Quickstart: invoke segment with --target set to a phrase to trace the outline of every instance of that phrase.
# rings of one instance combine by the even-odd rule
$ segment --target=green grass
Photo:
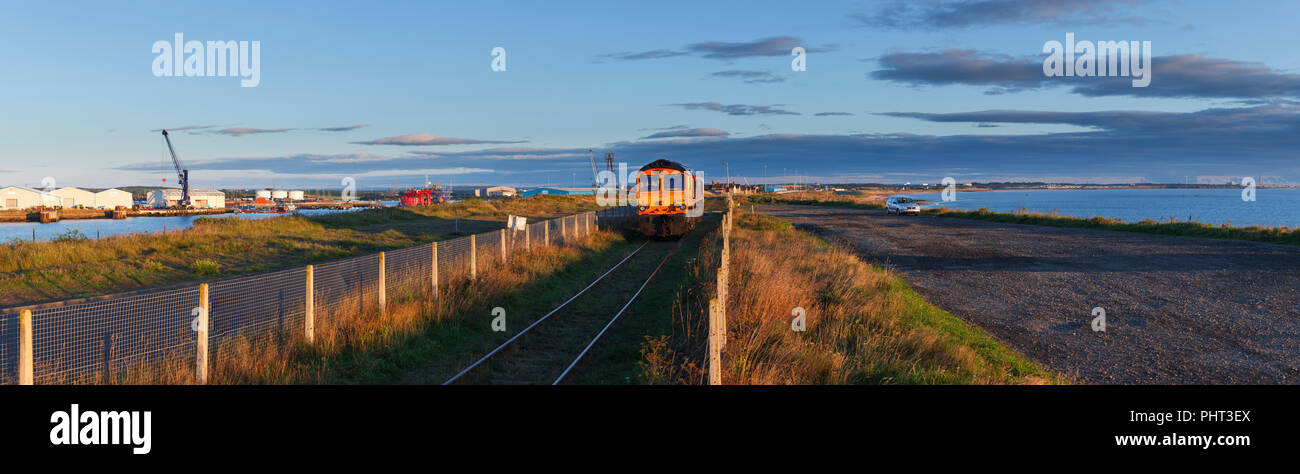
[[[1255,241],[1275,244],[1300,245],[1300,228],[1251,226],[1247,227],[1234,227],[1226,224],[1217,226],[1198,222],[1177,221],[1161,222],[1148,219],[1131,223],[1104,217],[1082,218],[1030,212],[998,213],[983,209],[972,211],[941,209],[925,210],[926,215],[973,219],[986,221],[1061,227],[1086,228],[1165,235]]]
[[[105,294],[152,286],[168,285],[209,277],[271,270],[404,247],[501,228],[508,215],[522,215],[534,220],[568,215],[597,207],[592,196],[538,196],[524,199],[494,200],[470,199],[452,205],[372,209],[312,217],[289,215],[262,219],[220,218],[198,218],[192,228],[163,234],[133,234],[93,240],[72,232],[48,242],[12,241],[0,246],[0,307]]]

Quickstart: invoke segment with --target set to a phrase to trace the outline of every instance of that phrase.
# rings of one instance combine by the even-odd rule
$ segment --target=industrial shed
[[[192,189],[189,194],[192,205],[196,208],[207,208],[212,209],[225,208],[225,196],[223,192],[212,190],[198,190]],[[181,196],[181,189],[165,188],[150,191],[147,196],[147,203],[155,209],[175,207]]]
[[[72,187],[64,187],[53,192],[57,197],[59,206],[70,209],[78,206],[85,207],[94,207],[95,203],[95,193],[83,189]]]
[[[131,193],[114,188],[110,188],[101,191],[94,194],[94,207],[105,209],[114,209],[119,206],[130,208],[134,205],[133,201],[133,197]]]
[[[492,196],[496,195],[508,197],[514,196],[517,194],[517,190],[515,188],[506,186],[496,186],[490,187],[485,189],[486,196]]]
[[[0,209],[8,210],[19,209],[27,209],[41,206],[43,201],[42,196],[42,192],[34,189],[16,186],[7,186],[0,188]],[[56,201],[55,197],[51,195],[44,198],[44,205],[48,207],[52,207],[56,205]]]

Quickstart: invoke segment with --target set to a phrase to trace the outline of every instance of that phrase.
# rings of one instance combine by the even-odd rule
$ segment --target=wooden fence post
[[[476,279],[477,271],[476,244],[476,235],[472,233],[470,241],[470,279],[472,280]]]
[[[381,312],[385,311],[386,307],[386,256],[385,252],[379,252],[378,285],[378,302]]]
[[[198,316],[199,321],[197,326],[198,328],[196,340],[196,378],[198,384],[206,384],[208,377],[208,346],[209,324],[210,319],[209,288],[208,283],[202,283],[199,287],[199,306],[202,310]]]
[[[504,267],[507,261],[507,234],[506,229],[500,229],[500,246],[501,250],[500,254],[501,258],[501,262]]]
[[[21,310],[19,320],[19,364],[18,373],[20,385],[33,385],[34,378],[33,369],[33,361],[32,314],[31,310]]]
[[[431,259],[432,263],[431,270],[431,286],[433,299],[438,299],[438,281],[439,277],[438,272],[439,272],[438,263],[438,246],[437,242],[432,242]]]
[[[709,385],[721,385],[721,362],[720,357],[721,351],[717,321],[718,310],[718,299],[714,298],[709,301],[709,320],[708,343],[708,375]]]
[[[544,226],[544,237],[543,246],[549,246],[549,229],[551,225],[549,221],[544,221],[545,225]]]
[[[567,244],[568,238],[567,225],[567,221],[565,217],[561,217],[561,238],[565,240]]]
[[[314,344],[314,265],[307,265],[305,276],[305,296],[304,333],[306,344]]]
[[[524,243],[525,251],[531,251],[530,239],[531,229],[532,225],[525,225],[525,236]]]

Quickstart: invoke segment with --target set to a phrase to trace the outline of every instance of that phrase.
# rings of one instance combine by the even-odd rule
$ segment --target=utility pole
[[[726,167],[727,193],[729,197],[732,193],[732,183],[730,177],[729,166],[729,162],[720,162]]]

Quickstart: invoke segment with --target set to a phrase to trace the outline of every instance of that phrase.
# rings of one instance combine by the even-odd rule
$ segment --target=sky
[[[661,157],[681,162],[715,180],[727,175],[746,182],[937,182],[1040,181],[1097,183],[1164,182],[1222,183],[1248,176],[1263,184],[1300,184],[1300,56],[1296,54],[1300,1],[999,0],[846,2],[184,2],[3,2],[0,13],[0,185],[38,186],[49,176],[61,186],[102,187],[176,185],[160,130],[168,129],[195,188],[337,188],[350,176],[362,190],[434,183],[465,185],[565,186],[591,183],[590,149],[600,164],[606,151],[632,169]],[[1045,42],[1065,42],[1068,32],[1077,40],[1151,42],[1151,85],[1133,88],[1131,77],[1049,77],[1043,73]],[[241,77],[157,76],[155,42],[172,43],[179,32],[186,41],[257,41],[260,59],[256,87],[241,87]],[[803,47],[805,71],[792,70],[794,47]],[[493,69],[497,47],[504,48],[504,70]]]

